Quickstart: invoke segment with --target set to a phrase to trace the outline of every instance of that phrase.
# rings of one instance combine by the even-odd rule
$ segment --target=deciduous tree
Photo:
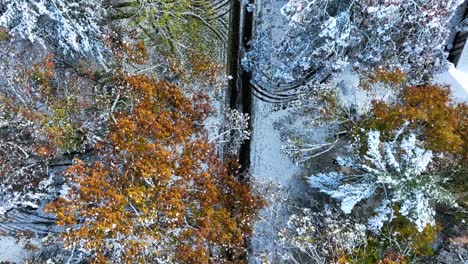
[[[179,1],[165,0],[133,0],[129,1],[110,1],[111,5],[110,19],[116,21],[123,21],[130,22],[134,27],[136,32],[148,43],[155,47],[158,54],[166,56],[174,56],[180,60],[188,61],[191,53],[208,55],[212,58],[222,59],[223,50],[216,47],[225,47],[227,36],[226,32],[227,26],[224,20],[228,9],[228,1],[211,1],[207,0],[197,1],[193,1],[183,0]]]
[[[235,170],[228,170],[215,155],[200,124],[206,114],[200,106],[191,102],[175,85],[143,76],[133,76],[123,80],[132,91],[130,97],[122,99],[127,106],[115,114],[115,121],[106,140],[100,143],[101,158],[91,166],[79,161],[67,170],[68,183],[71,187],[68,194],[50,204],[47,209],[58,216],[58,224],[68,226],[63,238],[67,247],[81,247],[92,252],[92,258],[97,262],[112,261],[122,263],[133,263],[137,261],[195,263],[219,263],[237,260],[245,253],[244,240],[250,232],[250,222],[255,211],[260,205],[259,199],[251,193],[249,186],[235,178]]]
[[[85,152],[93,148],[97,140],[106,128],[102,121],[107,118],[104,111],[100,114],[96,113],[98,109],[104,110],[86,95],[90,84],[73,73],[68,72],[67,77],[59,80],[53,56],[48,55],[41,59],[38,55],[37,62],[27,68],[23,65],[16,63],[17,54],[10,54],[14,65],[8,65],[9,59],[2,64],[4,72],[3,81],[4,86],[0,87],[0,189],[2,193],[0,204],[2,214],[16,208],[38,208],[41,200],[50,198],[56,191],[56,175],[60,172],[54,166],[58,164],[68,163],[64,154]]]

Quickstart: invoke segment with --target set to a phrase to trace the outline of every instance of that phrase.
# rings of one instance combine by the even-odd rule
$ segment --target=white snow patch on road
[[[252,250],[249,261],[253,264],[268,263],[280,263],[283,261],[276,259],[280,254],[278,244],[279,242],[278,233],[285,225],[289,217],[289,212],[285,211],[284,199],[293,191],[296,193],[301,191],[300,185],[305,185],[300,178],[300,168],[294,164],[292,160],[282,151],[283,142],[279,130],[275,128],[275,123],[279,122],[289,114],[288,110],[273,111],[273,105],[254,98],[253,102],[252,125],[253,129],[251,137],[251,173],[255,184],[254,189],[258,193],[267,201],[267,206],[260,211],[257,221],[254,225],[253,235],[251,239],[252,246]]]
[[[253,103],[254,109],[252,123],[253,131],[251,145],[251,172],[254,178],[258,181],[272,181],[280,185],[285,187],[294,183],[294,178],[300,171],[299,167],[295,165],[292,161],[282,150],[282,142],[279,131],[274,128],[274,124],[289,113],[285,110],[281,110],[276,112],[272,112],[272,104],[261,101],[255,98]]]
[[[451,63],[447,72],[436,75],[434,79],[434,83],[444,85],[450,85],[455,101],[462,102],[468,102],[468,46],[466,43],[456,67]],[[463,17],[464,11],[465,13],[466,4],[467,3],[460,5],[454,17],[452,18],[451,23],[452,31],[448,43],[453,43],[455,37],[458,31],[457,31]]]
[[[465,45],[459,60],[458,62],[457,69],[466,73],[468,73],[468,46],[466,42]]]
[[[252,118],[251,153],[251,172],[256,180],[264,182],[271,181],[279,185],[284,186],[290,185],[294,176],[298,174],[300,170],[286,154],[282,150],[283,142],[280,135],[280,131],[274,128],[274,124],[289,114],[287,110],[273,111],[273,105],[255,98],[253,100]],[[254,32],[261,32],[266,34],[270,45],[274,46],[278,44],[281,40],[287,27],[287,21],[281,14],[281,8],[289,1],[285,0],[260,0],[256,2],[256,13],[257,21],[255,25]],[[268,54],[273,56],[276,54]]]

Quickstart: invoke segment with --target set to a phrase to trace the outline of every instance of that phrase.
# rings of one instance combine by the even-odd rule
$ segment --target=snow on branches
[[[444,48],[450,33],[450,19],[455,13],[456,9],[463,1],[458,0],[430,1],[421,0],[413,1],[391,1],[387,4],[379,4],[374,1],[365,0],[362,6],[368,6],[363,13],[362,30],[366,37],[358,58],[361,61],[372,65],[381,64],[391,67],[400,67],[410,74],[409,80],[415,83],[430,79],[433,73],[443,66],[447,56]]]
[[[434,225],[435,211],[433,205],[435,203],[456,204],[448,192],[440,186],[444,179],[428,173],[429,165],[432,161],[433,155],[431,151],[421,148],[414,133],[400,140],[404,127],[396,133],[393,141],[381,143],[379,131],[371,131],[367,133],[367,153],[362,158],[357,155],[344,158],[338,156],[337,161],[340,166],[350,168],[355,174],[351,173],[347,174],[340,172],[319,173],[308,177],[308,182],[311,187],[317,188],[322,192],[338,200],[341,204],[341,208],[344,213],[349,214],[357,203],[372,197],[381,199],[379,206],[373,210],[377,214],[368,220],[369,228],[376,231],[380,230],[384,222],[390,221],[393,217],[393,209],[398,208],[400,214],[410,220],[421,232],[427,224]]]
[[[455,14],[456,8],[464,1],[458,0],[432,1],[423,0],[407,1],[400,0],[388,1],[358,0],[328,0],[324,1],[310,0],[289,0],[280,11],[285,21],[283,27],[287,34],[261,33],[253,43],[253,49],[246,54],[244,64],[253,69],[256,81],[262,84],[266,80],[274,82],[290,82],[299,80],[311,74],[318,75],[343,69],[349,63],[362,68],[374,67],[377,65],[392,69],[400,68],[410,75],[410,82],[417,83],[431,78],[432,74],[445,66],[446,53],[444,49],[450,30],[449,20]]]
[[[305,263],[299,256],[302,255],[314,261],[313,263],[331,263],[330,258],[337,258],[344,253],[349,254],[358,247],[363,245],[366,240],[366,226],[355,222],[350,219],[340,217],[338,212],[334,211],[326,205],[324,210],[319,212],[315,212],[308,208],[303,208],[289,217],[286,227],[281,230],[279,234],[279,239],[280,243],[286,250],[281,255],[282,261],[288,261],[292,263]]]
[[[221,112],[221,121],[213,123],[208,125],[211,130],[217,130],[217,134],[210,136],[209,141],[211,143],[216,143],[220,146],[225,146],[227,143],[227,152],[236,152],[239,148],[242,143],[250,137],[249,122],[250,117],[246,113],[242,113],[235,109],[232,109],[226,106],[225,106]]]
[[[5,0],[0,3],[0,25],[9,29],[9,33],[14,37],[40,43],[43,45],[48,44],[59,47],[66,54],[83,54],[101,56],[101,47],[99,39],[100,30],[98,22],[104,11],[101,7],[101,0],[81,1],[83,0]]]

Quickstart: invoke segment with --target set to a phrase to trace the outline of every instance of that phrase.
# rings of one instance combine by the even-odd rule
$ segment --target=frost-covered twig
[[[230,151],[235,151],[239,147],[242,142],[250,137],[249,124],[249,119],[250,117],[246,114],[242,113],[235,109],[231,109],[226,107],[219,118],[221,119],[220,122],[213,124],[209,129],[219,131],[216,135],[210,136],[212,137],[208,139],[210,143],[217,143],[222,146],[227,143],[231,143]]]
[[[332,150],[339,141],[339,138],[336,138],[333,142],[325,143],[311,144],[307,143],[295,142],[291,140],[284,146],[282,148],[283,151],[290,156],[300,163],[304,163],[313,158],[315,158],[328,152]]]

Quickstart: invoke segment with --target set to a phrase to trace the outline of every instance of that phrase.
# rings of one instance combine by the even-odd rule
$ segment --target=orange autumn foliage
[[[107,139],[100,143],[100,160],[89,167],[80,160],[66,171],[71,188],[66,196],[49,204],[47,210],[57,215],[58,223],[69,228],[63,236],[66,246],[81,245],[93,253],[93,263],[137,263],[141,261],[156,263],[163,259],[178,263],[240,263],[245,252],[244,238],[251,233],[250,224],[255,213],[262,205],[261,200],[253,194],[247,184],[237,179],[234,173],[218,159],[199,124],[204,120],[206,108],[203,102],[198,105],[184,96],[176,85],[142,76],[132,76],[125,81],[134,93],[126,104],[131,105],[128,109],[117,114]]]
[[[427,148],[436,151],[459,153],[466,156],[467,150],[467,123],[468,110],[467,105],[462,103],[458,104],[453,104],[450,99],[450,90],[446,87],[430,85],[406,87],[401,94],[401,101],[395,105],[390,105],[380,102],[375,103],[373,111],[374,115],[369,124],[371,128],[389,132],[399,128],[406,122],[410,122],[410,127],[420,130]]]

